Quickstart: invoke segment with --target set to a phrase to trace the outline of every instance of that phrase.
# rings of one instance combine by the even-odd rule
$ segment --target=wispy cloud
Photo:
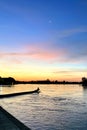
[[[53,32],[53,36],[57,38],[62,38],[67,37],[78,34],[79,33],[86,33],[87,31],[87,25],[86,27],[82,27],[70,29],[60,31],[58,30]]]
[[[32,59],[33,60],[46,61],[48,62],[55,59],[61,59],[64,54],[64,52],[60,51],[56,52],[56,51],[49,50],[45,50],[41,49],[40,50],[38,49],[36,50],[31,50],[29,51],[28,49],[28,52],[19,52],[5,53],[7,52],[3,53],[5,52],[1,53],[0,52],[0,57],[4,58],[7,57],[13,57],[13,58],[17,57],[19,59],[23,58],[23,57]]]
[[[83,68],[77,69],[78,68],[74,69],[76,68],[72,69],[74,68],[66,70],[61,70],[55,71],[52,73],[59,74],[61,73],[62,74],[75,73],[73,74],[78,73],[82,73],[80,72],[84,73],[82,72],[87,72],[87,69],[81,69]]]
[[[69,49],[68,47],[67,51],[68,55],[67,56],[67,60],[70,61],[77,63],[79,63],[83,62],[87,63],[87,47],[83,45],[81,48],[78,44],[77,48],[75,45],[75,49],[73,46],[72,48],[74,49]]]
[[[6,51],[4,52],[5,51],[0,52],[0,56],[1,58],[5,58],[6,60],[6,56],[7,57],[11,59],[13,58],[15,62],[21,63],[25,61],[26,60],[36,60],[42,62],[42,61],[45,62],[50,62],[55,63],[53,62],[60,63],[73,63],[77,64],[79,63],[86,62],[87,60],[87,48],[85,46],[81,47],[80,46],[78,50],[78,46],[75,46],[75,48],[69,47],[69,46],[65,48],[58,46],[54,45],[56,44],[50,43],[35,43],[29,44],[31,43],[27,44],[29,43],[25,44],[19,47],[20,48],[22,48],[18,51],[19,50],[15,51],[10,52],[12,51],[11,50],[7,52]]]
[[[10,59],[10,61],[12,64],[16,64],[19,65],[17,64],[21,65],[23,62],[19,59],[15,58],[14,59]]]
[[[29,51],[27,52],[32,53],[32,58],[39,59],[39,60],[43,60],[46,61],[44,60],[48,61],[58,59],[60,59],[65,55],[66,51],[60,48],[56,48],[55,45],[53,48],[53,45],[48,43],[41,43],[43,44],[38,44],[26,45],[26,51]]]
[[[87,30],[87,26],[83,26],[85,27],[82,27],[71,29],[60,31],[54,31],[53,38],[54,36],[53,41],[57,41],[56,42],[57,47],[56,48],[60,47],[65,49],[67,53],[65,55],[64,60],[63,58],[64,62],[78,63],[85,62],[87,61],[87,48],[86,44],[87,40],[86,36]],[[80,34],[77,38],[76,34]],[[72,39],[72,36],[76,36],[74,37]],[[84,35],[82,34],[85,33]],[[64,39],[65,38],[67,39]]]

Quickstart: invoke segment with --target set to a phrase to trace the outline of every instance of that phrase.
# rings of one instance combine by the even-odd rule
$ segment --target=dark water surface
[[[27,91],[36,89],[38,86],[42,92],[38,94],[25,95],[11,98],[8,98],[0,99],[0,105],[5,108],[5,109],[11,113],[17,118],[22,121],[22,122],[33,130],[87,130],[87,89],[79,85],[33,85],[27,84],[25,85],[15,85],[11,87],[10,86],[6,86],[4,87],[0,86],[0,94],[10,93],[15,92]]]

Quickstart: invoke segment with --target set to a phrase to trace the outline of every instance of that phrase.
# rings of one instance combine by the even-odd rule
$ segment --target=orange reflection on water
[[[66,96],[64,97],[70,96],[74,97],[81,96],[82,94],[83,89],[82,86],[78,85],[61,85],[49,84],[51,85],[47,84],[44,85],[40,84],[17,84],[19,85],[5,86],[1,86],[0,89],[0,94],[14,93],[19,92],[31,91],[37,89],[35,88],[39,87],[41,92],[40,94],[41,94],[53,97],[59,97],[64,96],[62,97]]]
[[[32,85],[32,88],[30,84],[19,84],[17,85],[4,85],[0,86],[0,94],[4,94],[13,93],[20,92],[31,91],[35,89],[36,89],[35,85]]]
[[[77,85],[55,85],[51,84],[53,85],[40,85],[44,87],[41,87],[42,92],[46,95],[52,96],[56,96],[56,97],[60,96],[64,96],[65,94],[65,96],[70,95],[74,96],[77,95],[78,97],[78,94],[82,94],[83,89],[82,88],[81,86]]]

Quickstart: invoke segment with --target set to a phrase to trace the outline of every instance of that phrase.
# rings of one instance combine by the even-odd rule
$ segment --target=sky
[[[62,80],[75,81],[81,81],[82,76],[83,77],[87,77],[87,0],[0,0],[0,76],[3,77],[13,77],[17,80],[23,80],[27,81],[34,80],[46,80],[46,79],[62,81]]]

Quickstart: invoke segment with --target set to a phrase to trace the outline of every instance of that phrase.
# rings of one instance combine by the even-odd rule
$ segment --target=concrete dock
[[[31,130],[31,129],[24,125],[24,124],[14,117],[0,106],[0,130]]]
[[[18,96],[29,94],[38,93],[39,94],[40,93],[40,89],[38,88],[32,91],[22,92],[13,93],[7,94],[3,94],[1,95],[0,93],[0,100],[2,98],[6,98]]]

